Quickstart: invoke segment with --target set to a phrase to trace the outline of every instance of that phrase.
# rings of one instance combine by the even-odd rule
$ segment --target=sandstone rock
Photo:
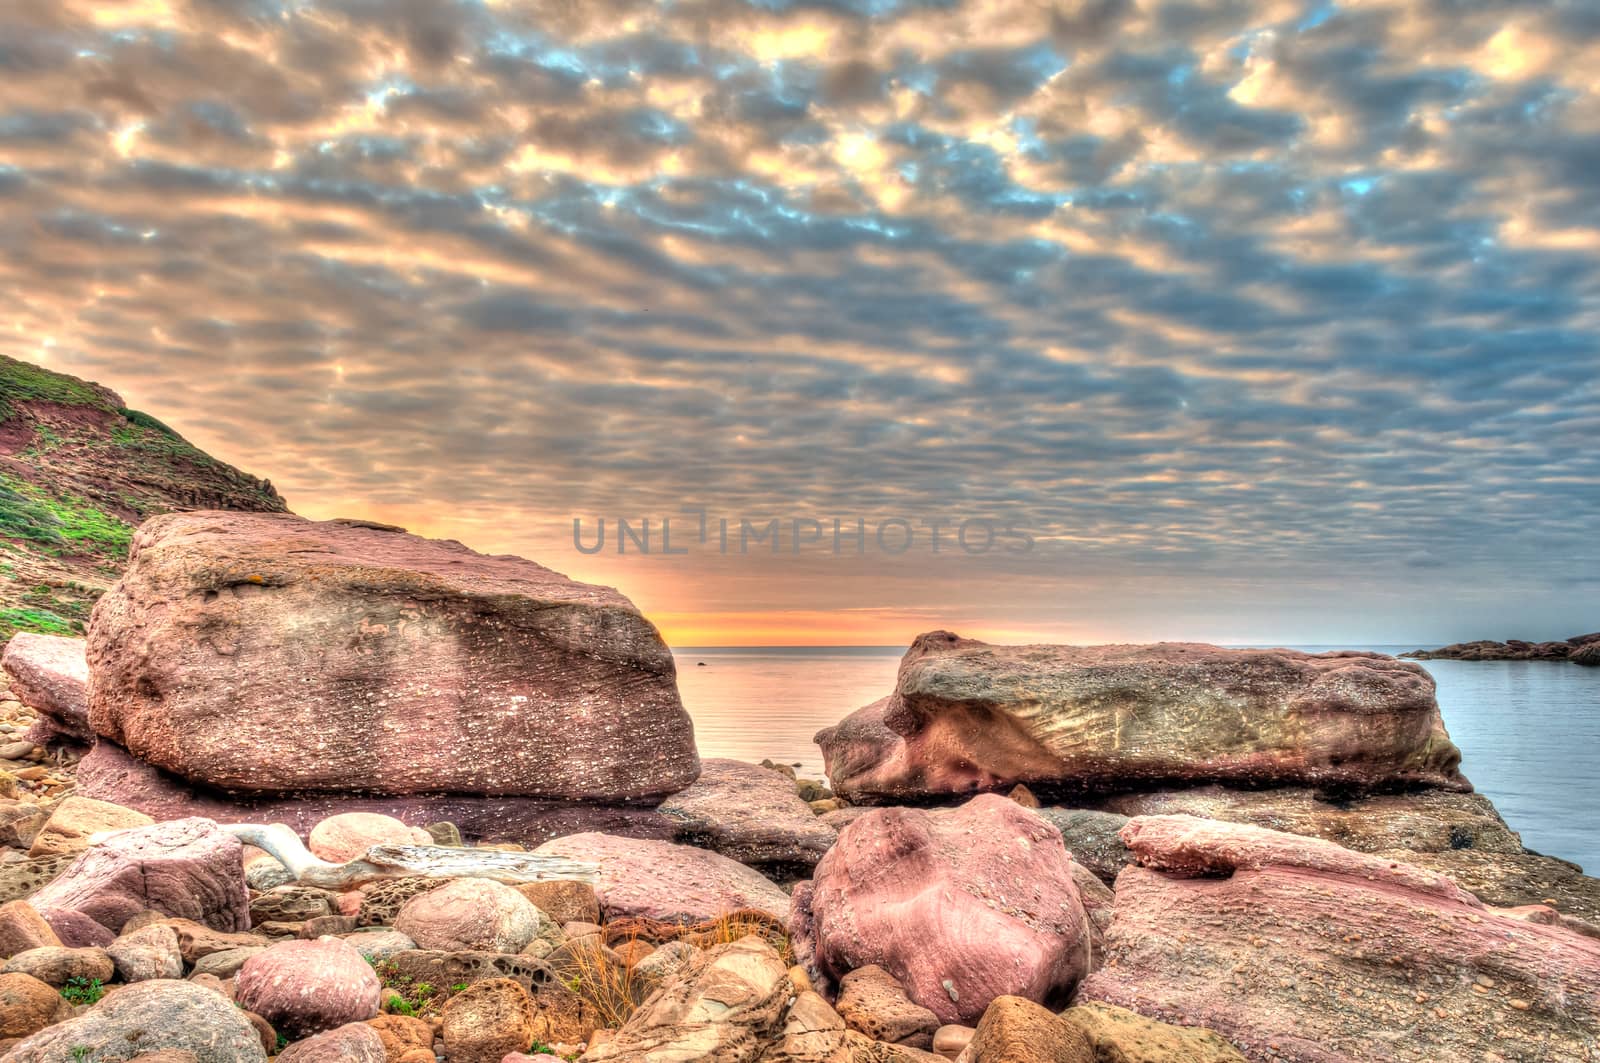
[[[363,957],[374,963],[381,963],[400,952],[412,951],[417,948],[416,943],[406,935],[393,931],[365,931],[345,935],[343,939],[350,943]]]
[[[1487,904],[1504,907],[1549,903],[1563,914],[1600,926],[1600,879],[1584,875],[1577,864],[1531,852],[1509,853],[1470,849],[1423,853],[1408,851],[1387,851],[1379,854],[1445,874]]]
[[[947,1022],[974,1022],[996,996],[1017,995],[1042,1000],[1066,994],[1088,968],[1090,946],[1087,919],[1059,833],[1039,816],[998,795],[985,795],[949,810],[880,809],[848,826],[818,866],[812,883],[796,888],[790,924],[797,954],[825,979],[836,979],[856,968],[876,963],[900,980],[911,999]]]
[[[101,738],[78,764],[76,793],[140,810],[160,821],[201,815],[221,823],[284,823],[303,835],[329,816],[353,812],[381,812],[415,825],[447,818],[461,825],[461,829],[478,838],[514,837],[536,842],[567,834],[595,831],[662,839],[672,838],[676,827],[653,808],[468,794],[420,795],[381,797],[360,794],[304,793],[288,796],[231,794],[223,796],[198,788],[181,778],[138,760],[114,742]],[[287,881],[279,870],[277,881],[268,882],[265,888]]]
[[[149,825],[155,820],[142,813],[109,803],[73,795],[58,803],[33,842],[28,855],[33,858],[79,852],[88,848],[90,836],[97,833]]]
[[[110,982],[115,974],[114,964],[105,950],[97,948],[72,948],[47,946],[18,953],[5,962],[2,972],[27,974],[59,989],[72,980]]]
[[[595,889],[606,918],[640,917],[685,923],[706,921],[740,909],[755,908],[784,919],[790,898],[774,883],[754,870],[722,855],[695,847],[594,833],[586,833],[559,838],[541,845],[535,852],[594,862],[600,867],[600,880]]]
[[[935,1031],[933,1042],[933,1052],[948,1059],[957,1059],[970,1043],[976,1031],[974,1027],[955,1024],[947,1024]]]
[[[1096,1063],[1247,1063],[1241,1054],[1213,1031],[1200,1028],[1170,1025],[1153,1020],[1123,1008],[1092,1002],[1070,1008],[1061,1017],[1082,1031],[1094,1049]]]
[[[623,802],[674,792],[693,781],[699,769],[690,720],[679,702],[672,656],[656,630],[616,590],[577,583],[525,559],[479,555],[456,543],[428,540],[360,521],[313,522],[288,515],[205,512],[155,517],[137,530],[124,576],[97,604],[89,632],[90,717],[95,729],[154,765],[217,788],[263,792],[459,793]]]
[[[1354,852],[1322,840],[1183,816],[1133,819],[1122,834],[1142,866],[1130,866],[1120,874],[1106,964],[1080,985],[1077,1000],[1115,1004],[1156,1019],[1210,1027],[1250,1059],[1275,1058],[1291,1063],[1353,1063],[1378,1059],[1400,1063],[1461,1059],[1514,1058],[1581,1059],[1600,1020],[1600,941],[1563,926],[1546,910],[1515,912],[1489,908],[1443,876],[1409,864]]]
[[[844,1021],[815,991],[796,989],[796,996],[777,1040],[760,1058],[763,1063],[852,1063],[853,1057],[847,1045],[847,1029]]]
[[[220,979],[233,978],[250,958],[267,950],[267,945],[229,949],[208,953],[198,958],[193,964],[193,973],[211,975]]]
[[[394,817],[377,813],[349,812],[329,817],[321,821],[310,832],[308,848],[318,858],[334,863],[343,863],[362,857],[371,846],[382,844],[404,844],[433,845],[432,836],[425,830],[408,826]]]
[[[163,1050],[191,1052],[200,1063],[265,1063],[266,1057],[257,1034],[247,1017],[224,997],[201,986],[182,980],[153,980],[121,988],[81,1016],[44,1029],[13,1048],[5,1063],[71,1063],[77,1059],[91,1063],[109,1063]],[[90,1047],[88,1054],[74,1054],[81,1045]]]
[[[286,884],[261,893],[251,900],[249,908],[252,925],[268,922],[295,922],[335,914],[338,895],[326,890],[297,884]]]
[[[941,1063],[945,1058],[920,1049],[888,1042],[874,1041],[857,1031],[846,1030],[846,1047],[853,1063]]]
[[[515,889],[489,879],[457,879],[413,898],[404,905],[395,920],[394,928],[414,940],[420,948],[434,950],[469,950],[510,953],[520,952],[535,935],[545,920],[540,911]]]
[[[197,964],[204,958],[214,954],[240,949],[264,948],[273,943],[269,939],[259,934],[243,932],[230,933],[217,930],[189,919],[164,919],[163,923],[171,927],[177,935],[181,952],[186,963]]]
[[[1003,996],[994,1000],[987,1009],[961,1059],[970,1063],[1096,1063],[1096,1055],[1086,1036],[1075,1026],[1030,1000],[1012,996]]]
[[[881,802],[903,798],[1009,788],[1021,781],[1036,789],[1136,788],[1181,781],[1378,788],[1410,783],[1469,790],[1458,772],[1459,752],[1443,730],[1431,677],[1420,667],[1375,654],[1343,653],[1312,655],[1286,650],[1231,650],[1208,645],[1171,643],[1142,646],[994,646],[938,631],[918,637],[902,660],[895,693],[817,735],[835,791],[852,801]]]
[[[487,979],[510,978],[532,991],[555,980],[549,966],[534,959],[513,954],[465,951],[410,950],[393,954],[386,962],[397,974],[414,982],[424,982],[437,986],[450,986],[462,983],[470,985]]]
[[[50,1025],[70,1017],[73,1008],[58,992],[56,988],[30,975],[22,973],[0,973],[0,1038],[25,1038]]]
[[[416,1017],[386,1014],[367,1020],[367,1024],[378,1034],[386,1060],[393,1063],[410,1050],[426,1050],[431,1058],[434,1039],[434,1029],[428,1022]]]
[[[86,913],[60,908],[45,908],[40,914],[51,927],[63,946],[70,948],[102,948],[110,944],[115,938],[113,932],[95,921]]]
[[[61,946],[61,942],[49,925],[27,901],[17,900],[0,905],[0,960],[30,949],[51,946]]]
[[[449,999],[444,1006],[441,1021],[445,1053],[451,1063],[498,1063],[506,1053],[528,1049],[541,1032],[540,1016],[526,989],[516,981],[509,979],[490,979],[473,985]]]
[[[820,820],[796,792],[794,781],[784,774],[734,760],[712,759],[704,761],[699,780],[665,800],[657,810],[679,824],[679,841],[708,847],[742,863],[812,867],[833,843],[837,832]]]
[[[277,1056],[278,1063],[387,1063],[384,1044],[377,1031],[365,1023],[353,1022],[293,1043]]]
[[[50,808],[18,800],[0,799],[0,846],[25,850],[30,847],[49,817]]]
[[[514,888],[558,926],[577,921],[598,923],[600,916],[599,901],[594,887],[590,883],[558,880],[518,884]]]
[[[905,1044],[924,1049],[931,1048],[933,1032],[941,1025],[938,1016],[910,999],[899,981],[882,967],[870,964],[845,974],[840,980],[836,1009],[848,1026],[875,1040]]]
[[[296,936],[305,939],[313,939],[324,936],[344,936],[357,930],[358,921],[356,916],[336,915],[328,915],[306,920],[300,924]]]
[[[182,978],[184,973],[184,964],[176,931],[170,926],[155,924],[124,934],[105,949],[115,966],[117,976],[124,982],[134,982],[160,978]]]
[[[95,738],[88,720],[87,690],[89,677],[85,654],[85,640],[18,631],[7,643],[0,661],[14,695],[26,704],[48,717],[58,731],[70,737],[86,741]]]
[[[243,874],[240,842],[208,820],[190,819],[153,824],[121,832],[80,855],[73,864],[36,894],[31,902],[39,909],[60,908],[81,912],[115,932],[131,915],[152,908],[170,915],[194,919],[218,929],[235,930],[248,926],[248,896]]]
[[[381,985],[372,967],[346,942],[326,937],[317,941],[285,941],[247,959],[238,972],[235,997],[242,1008],[259,1014],[292,1040],[371,1018],[378,1014]]]
[[[585,1053],[585,1063],[652,1063],[656,1061],[714,1059],[721,1063],[755,1063],[784,1027],[793,991],[785,963],[768,944],[752,937],[705,951],[646,1001],[609,1041]]]
[[[1130,857],[1118,834],[1130,817],[1118,813],[1084,809],[1040,808],[1036,812],[1061,831],[1064,844],[1076,862],[1088,868],[1105,883],[1111,883]]]

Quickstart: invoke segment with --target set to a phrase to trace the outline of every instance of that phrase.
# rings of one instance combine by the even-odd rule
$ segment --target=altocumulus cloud
[[[1302,637],[1344,630],[1447,633],[1475,608],[1550,636],[1584,624],[1585,588],[1599,575],[1600,22],[1589,3],[1076,0],[690,0],[686,2],[378,0],[18,0],[0,12],[0,350],[113,384],[230,459],[276,480],[302,512],[366,510],[613,579],[659,603],[666,569],[566,564],[572,514],[658,514],[692,502],[735,515],[990,515],[1036,528],[1040,546],[1024,557],[850,570],[868,607],[1010,629],[1077,633],[1092,596],[1109,632],[1265,636],[1216,619],[1230,608],[1304,619]],[[688,560],[704,611],[844,605],[815,587],[826,562],[764,560],[762,573]]]

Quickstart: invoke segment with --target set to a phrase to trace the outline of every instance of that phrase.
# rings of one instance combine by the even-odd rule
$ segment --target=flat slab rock
[[[690,721],[677,695],[674,660],[655,628],[618,591],[579,583],[521,557],[480,555],[455,542],[426,539],[358,520],[314,522],[286,514],[199,512],[152,517],[134,535],[127,571],[95,608],[88,639],[91,726],[141,759],[195,782],[226,790],[280,794],[321,791],[390,794],[457,793],[625,803],[664,796],[692,783],[700,770]]]
[[[469,839],[510,840],[529,846],[570,833],[593,831],[669,840],[678,829],[671,820],[649,807],[468,795],[415,795],[386,797],[350,794],[310,793],[299,795],[224,794],[204,789],[137,759],[111,741],[101,738],[78,764],[76,793],[141,811],[160,821],[199,815],[223,823],[283,823],[304,836],[330,816],[353,812],[390,815],[415,828],[439,822],[453,822]]]
[[[741,863],[813,866],[836,840],[836,831],[818,817],[798,795],[792,778],[784,773],[734,760],[714,758],[704,761],[699,780],[662,803],[657,810],[678,825],[678,840],[707,846]]]
[[[0,664],[8,678],[12,692],[18,699],[51,719],[55,733],[86,740],[95,736],[88,719],[88,673],[85,639],[18,632],[7,642]]]
[[[1348,850],[1329,842],[1185,815],[1134,818],[1123,838],[1142,866],[1130,866],[1119,875],[1105,964],[1079,986],[1077,1001],[1105,1001],[1163,1021],[1209,1027],[1253,1061],[1280,1060],[1289,1063],[1436,1063],[1441,1060],[1581,1060],[1593,1057],[1593,1031],[1600,1026],[1600,940],[1566,924],[1549,908],[1496,909],[1486,906],[1442,875],[1408,864]]]
[[[1289,650],[1239,650],[1189,643],[1098,646],[993,646],[944,632],[920,635],[902,659],[894,693],[818,734],[833,790],[852,801],[879,802],[1007,788],[1017,783],[1053,790],[1146,789],[1177,783],[1335,786],[1360,789],[1413,785],[1470,790],[1458,770],[1460,755],[1443,727],[1431,677],[1420,666],[1369,653],[1308,654]]]
[[[743,909],[757,909],[784,921],[789,910],[789,897],[778,885],[755,870],[718,853],[692,846],[598,833],[584,833],[557,838],[538,847],[535,854],[561,856],[599,865],[601,878],[594,889],[607,920],[636,917],[681,923],[699,923]]]

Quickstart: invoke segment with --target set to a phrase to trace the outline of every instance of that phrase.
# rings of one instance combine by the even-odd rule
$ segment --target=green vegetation
[[[19,631],[26,631],[35,633],[70,636],[83,633],[81,628],[74,627],[71,621],[51,611],[23,608],[0,609],[0,640],[6,640]]]
[[[88,554],[111,555],[120,560],[125,557],[133,532],[127,524],[74,496],[54,497],[31,483],[0,473],[0,536],[33,541],[53,547],[58,554]]]
[[[383,986],[382,1010],[387,1013],[404,1015],[410,1017],[422,1017],[437,1014],[448,997],[466,988],[465,983],[459,983],[447,993],[442,993],[429,982],[416,982],[400,973],[392,963],[374,961],[369,958]]]
[[[74,1005],[87,1004],[91,1005],[97,1003],[104,995],[105,990],[102,981],[98,979],[88,979],[81,976],[75,976],[67,980],[59,994],[70,1003]]]
[[[152,430],[169,437],[176,439],[182,439],[177,432],[156,418],[140,411],[123,408],[117,411],[130,423],[141,428]]]
[[[105,395],[84,382],[51,371],[31,363],[0,357],[0,421],[8,419],[13,411],[13,401],[44,401],[70,405],[87,405],[105,409],[111,409]]]
[[[87,1059],[93,1050],[91,1046],[85,1045],[76,1045],[70,1050],[73,1060],[80,1061]]]

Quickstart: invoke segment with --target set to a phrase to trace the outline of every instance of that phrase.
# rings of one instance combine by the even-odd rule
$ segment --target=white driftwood
[[[484,849],[412,845],[379,845],[370,847],[363,858],[337,865],[314,857],[293,830],[283,824],[220,824],[242,842],[260,848],[280,862],[301,883],[339,892],[374,881],[405,876],[450,878],[483,877],[510,883],[556,880],[598,882],[599,866],[562,857]]]

